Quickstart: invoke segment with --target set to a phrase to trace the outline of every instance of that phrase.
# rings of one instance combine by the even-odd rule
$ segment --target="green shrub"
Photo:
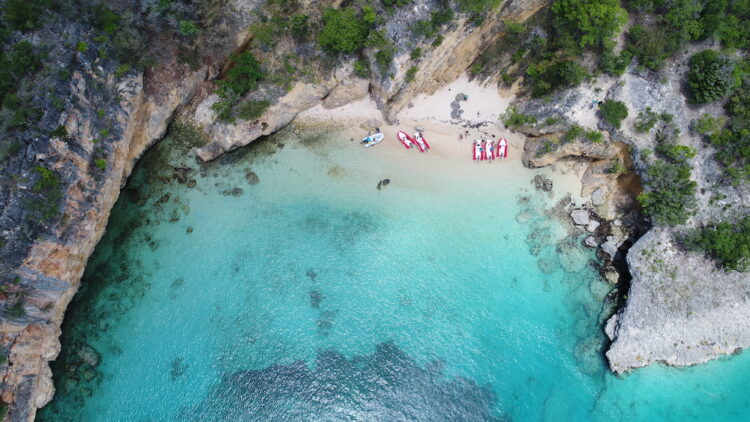
[[[390,46],[379,51],[375,54],[375,61],[382,74],[385,73],[389,70],[391,62],[392,62],[394,53],[394,49]]]
[[[750,264],[750,217],[746,217],[737,224],[733,224],[726,222],[722,222],[712,227],[708,227],[695,233],[689,243],[702,249],[719,262],[722,267],[728,270],[747,271]]]
[[[733,83],[732,76],[733,66],[730,60],[715,50],[705,50],[692,56],[690,60],[690,69],[688,75],[688,85],[690,89],[691,97],[691,101],[696,104],[706,104],[724,98],[729,92]]]
[[[105,170],[107,164],[105,159],[101,158],[94,160],[94,164],[97,165],[95,166],[101,170]]]
[[[557,61],[543,61],[531,64],[527,69],[526,73],[531,80],[531,86],[532,96],[537,97],[542,97],[551,94],[557,89],[573,87],[579,85],[588,75],[586,69],[577,63],[568,59]]]
[[[708,135],[714,132],[718,129],[719,125],[719,120],[708,114],[703,114],[695,123],[694,128],[696,132],[702,135]]]
[[[195,36],[200,33],[200,29],[198,25],[194,21],[188,20],[181,20],[178,25],[179,33],[184,36]]]
[[[585,134],[586,139],[591,142],[594,143],[601,143],[603,140],[603,134],[600,132],[596,130],[587,130]]]
[[[36,166],[35,170],[39,177],[36,183],[32,186],[32,191],[43,196],[41,199],[35,200],[29,203],[29,208],[33,211],[39,214],[42,220],[49,221],[59,216],[60,202],[62,198],[62,194],[59,176],[54,172],[42,166]]]
[[[562,139],[565,142],[570,142],[576,140],[583,135],[585,131],[583,127],[577,124],[573,124],[568,130]]]
[[[469,69],[470,74],[475,76],[478,75],[483,72],[484,68],[484,64],[480,62],[475,62]]]
[[[573,49],[596,48],[602,48],[611,43],[612,38],[627,21],[627,12],[621,8],[619,0],[558,0],[551,5],[552,21],[554,27],[564,45]]]
[[[357,74],[359,76],[363,78],[368,78],[369,76],[369,68],[367,62],[363,60],[357,60],[354,64],[354,70]]]
[[[471,14],[477,16],[484,14],[490,10],[494,9],[500,2],[500,0],[456,0],[460,10],[463,12]]]
[[[619,129],[621,125],[621,121],[625,119],[628,115],[628,110],[626,105],[622,102],[614,100],[606,100],[599,104],[599,113],[603,119],[615,127]]]
[[[627,49],[637,60],[643,66],[652,70],[658,70],[663,67],[664,61],[679,49],[680,43],[674,38],[668,34],[666,29],[662,27],[649,28],[639,25],[635,25],[627,32]]]
[[[511,128],[528,125],[533,125],[537,123],[537,118],[534,116],[528,115],[518,112],[516,106],[512,106],[508,108],[505,114],[501,116],[501,120],[506,127]]]
[[[421,48],[417,47],[410,53],[410,58],[413,60],[419,60],[422,56],[422,52]]]
[[[50,0],[7,0],[2,8],[5,20],[9,25],[13,29],[24,31],[31,30],[38,27],[40,23],[42,15],[46,6],[50,4]]]
[[[115,70],[115,76],[119,78],[126,74],[131,68],[131,66],[127,64],[120,64]]]
[[[695,156],[696,152],[691,147],[661,143],[657,147],[656,152],[662,158],[649,165],[646,172],[646,189],[639,195],[638,199],[644,210],[652,219],[657,224],[677,225],[685,223],[693,213],[696,205],[696,200],[695,196],[697,183],[691,179],[691,167],[686,160]]]
[[[444,38],[442,34],[438,34],[433,41],[431,45],[434,47],[437,47],[443,43]]]
[[[76,45],[76,51],[79,52],[87,52],[89,48],[88,43],[84,41],[79,41]]]
[[[61,125],[56,128],[50,132],[50,137],[54,137],[63,138],[67,137],[67,131],[65,126]]]
[[[412,0],[382,0],[383,5],[387,7],[402,7],[414,1]]]
[[[262,70],[258,61],[249,51],[245,51],[232,57],[232,66],[224,80],[218,82],[216,91],[221,100],[212,105],[212,109],[216,111],[220,119],[225,120],[230,120],[232,108],[238,103],[242,96],[249,91],[257,89],[258,83],[265,79],[266,75]]]
[[[368,34],[369,28],[367,23],[357,15],[357,11],[352,7],[348,7],[341,9],[335,9],[329,8],[324,11],[323,16],[323,27],[319,36],[319,42],[322,48],[333,53],[341,53],[350,54],[361,49],[364,45],[365,40]]]
[[[24,40],[14,45],[6,56],[0,53],[0,100],[4,100],[5,96],[14,92],[17,88],[19,82],[27,75],[37,71],[41,68],[41,61],[35,50],[34,46],[28,41]]]
[[[416,66],[412,66],[406,71],[405,81],[408,83],[415,81],[417,72],[418,72],[418,68]]]
[[[299,40],[303,40],[307,38],[309,33],[308,20],[308,16],[304,14],[298,13],[291,16],[290,28],[293,36]]]
[[[94,7],[94,23],[105,32],[108,34],[113,35],[119,31],[120,27],[121,17],[104,4],[100,4]]]
[[[260,100],[256,101],[248,101],[240,105],[237,112],[238,117],[244,120],[253,120],[263,115],[265,111],[270,105],[270,101],[266,100]]]
[[[653,111],[649,106],[646,109],[639,112],[635,125],[635,129],[639,132],[647,132],[653,128],[659,119],[659,115]]]
[[[623,74],[633,57],[632,53],[628,50],[622,50],[618,56],[608,51],[604,52],[600,57],[599,68],[606,73],[615,76],[619,76]]]

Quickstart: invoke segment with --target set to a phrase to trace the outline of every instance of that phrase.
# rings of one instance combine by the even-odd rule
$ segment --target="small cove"
[[[526,170],[502,179],[492,171],[503,164],[442,166],[444,158],[391,149],[372,149],[366,153],[343,135],[295,134],[288,130],[205,166],[196,165],[182,132],[177,130],[145,155],[113,211],[108,229],[87,269],[81,290],[69,309],[63,329],[63,352],[53,368],[58,393],[39,420],[203,420],[603,420],[741,420],[750,406],[745,377],[750,363],[745,354],[698,367],[679,369],[654,366],[619,379],[607,371],[602,355],[601,312],[610,286],[600,280],[592,265],[593,254],[568,235],[562,223],[546,214],[565,193],[557,190],[553,197],[534,190],[530,182],[537,171]],[[409,160],[434,160],[419,172],[409,167]],[[377,190],[378,181],[388,178],[391,183]]]

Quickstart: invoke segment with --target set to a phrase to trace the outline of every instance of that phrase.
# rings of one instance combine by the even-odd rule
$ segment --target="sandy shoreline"
[[[294,120],[299,124],[325,124],[341,128],[345,134],[356,140],[374,132],[373,128],[378,127],[386,137],[383,141],[369,150],[379,155],[384,154],[397,161],[419,152],[406,150],[395,136],[400,129],[412,134],[419,126],[432,148],[427,154],[441,157],[437,160],[411,159],[403,163],[425,172],[436,171],[433,167],[439,165],[442,171],[468,173],[482,177],[489,175],[527,186],[525,179],[531,179],[537,174],[547,175],[555,182],[555,191],[570,194],[576,203],[582,203],[585,199],[580,196],[582,184],[581,179],[586,166],[579,163],[561,163],[542,169],[529,169],[523,166],[522,157],[525,135],[513,132],[503,127],[499,119],[514,98],[502,96],[497,87],[481,85],[462,76],[430,96],[420,94],[410,104],[408,108],[399,113],[397,123],[388,125],[374,101],[370,97],[333,109],[327,109],[319,105],[303,112]],[[506,138],[509,144],[507,159],[478,162],[472,161],[472,140],[480,137],[495,140]],[[468,96],[468,100],[459,102],[463,111],[460,119],[451,119],[452,103],[460,93]]]

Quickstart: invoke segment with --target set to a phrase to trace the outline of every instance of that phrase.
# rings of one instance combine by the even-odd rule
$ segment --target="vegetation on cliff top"
[[[722,222],[695,232],[688,240],[689,244],[705,251],[712,257],[724,268],[729,270],[746,271],[750,268],[750,217],[746,217],[735,224],[727,222]]]

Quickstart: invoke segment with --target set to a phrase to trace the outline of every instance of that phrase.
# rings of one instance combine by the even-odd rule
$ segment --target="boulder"
[[[591,222],[589,210],[584,209],[576,209],[570,212],[570,216],[576,225],[587,225]]]
[[[589,236],[584,240],[583,244],[589,247],[594,248],[598,247],[598,243],[595,237],[593,236]]]
[[[596,231],[600,224],[598,221],[592,220],[587,224],[586,229],[587,231],[592,233]]]
[[[599,187],[592,193],[591,197],[592,203],[593,205],[598,206],[604,204],[605,200],[606,193],[602,187]]]
[[[601,249],[608,255],[609,255],[610,259],[614,259],[614,258],[617,253],[619,247],[622,243],[618,236],[607,236],[606,241],[601,245]]]

